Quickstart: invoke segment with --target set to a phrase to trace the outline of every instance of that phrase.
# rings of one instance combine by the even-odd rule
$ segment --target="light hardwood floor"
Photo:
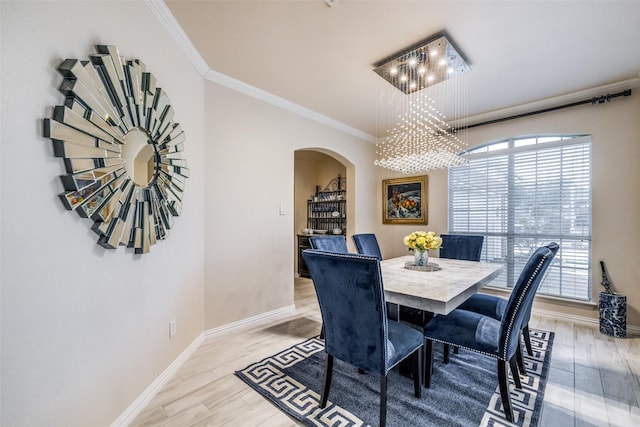
[[[307,279],[295,279],[295,313],[264,324],[207,338],[131,424],[137,426],[298,426],[297,422],[290,418],[235,376],[234,372],[252,363],[319,333],[321,320],[312,282]],[[538,316],[534,313],[530,322],[531,327],[555,332],[551,366],[547,385],[541,426],[563,427],[572,426],[640,426],[640,337],[615,339],[601,335],[596,326],[587,326],[547,317]]]

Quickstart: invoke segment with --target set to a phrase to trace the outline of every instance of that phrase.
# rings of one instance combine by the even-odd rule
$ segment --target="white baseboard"
[[[235,331],[249,327],[256,326],[263,322],[271,321],[280,316],[290,314],[295,311],[295,305],[291,305],[279,309],[268,312],[236,322],[212,329],[207,330],[203,332],[203,336],[206,338],[217,336],[230,331]]]
[[[295,311],[295,304],[279,309],[216,328],[202,332],[143,392],[111,425],[111,427],[126,427],[137,417],[153,398],[176,373],[185,361],[187,361],[207,337],[217,336],[227,332],[234,331],[258,325],[275,319],[283,315],[291,313]]]
[[[204,339],[202,333],[157,377],[132,404],[111,424],[111,427],[123,427],[129,425],[135,418],[148,404],[152,399],[164,386],[178,370],[184,362],[190,358],[200,345]]]
[[[532,313],[547,317],[564,319],[565,320],[584,325],[591,326],[599,327],[599,319],[562,313],[554,311],[545,310],[533,308]],[[640,335],[640,326],[632,325],[627,325],[627,335],[633,335],[635,336]]]
[[[290,305],[276,310],[219,327],[203,331],[145,390],[111,425],[111,427],[124,427],[131,423],[135,418],[146,406],[156,394],[178,370],[183,363],[188,360],[206,338],[214,337],[230,332],[252,327],[271,321],[295,311],[295,305]],[[538,309],[532,309],[533,313],[539,315],[558,318],[590,326],[599,326],[599,320],[587,317],[573,315]],[[634,335],[640,335],[640,326],[627,326],[627,331]]]

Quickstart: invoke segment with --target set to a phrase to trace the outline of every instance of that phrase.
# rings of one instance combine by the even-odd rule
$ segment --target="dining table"
[[[499,275],[503,269],[503,264],[430,257],[428,267],[430,271],[417,270],[413,267],[414,255],[386,259],[380,262],[385,297],[387,304],[388,317],[395,320],[400,320],[401,307],[407,307],[427,313],[438,314],[447,314],[453,310]]]

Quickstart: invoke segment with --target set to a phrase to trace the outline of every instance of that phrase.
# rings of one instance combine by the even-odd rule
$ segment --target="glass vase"
[[[414,264],[417,266],[425,266],[425,268],[428,264],[428,251],[421,251],[416,249],[415,251],[414,249]]]

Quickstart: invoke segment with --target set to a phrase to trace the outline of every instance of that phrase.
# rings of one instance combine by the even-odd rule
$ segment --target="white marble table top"
[[[386,301],[392,303],[440,314],[447,314],[500,274],[503,268],[502,264],[468,261],[429,257],[429,263],[437,263],[441,269],[437,271],[417,271],[404,268],[405,263],[414,261],[414,257],[411,255],[388,259],[381,261],[381,268]]]

